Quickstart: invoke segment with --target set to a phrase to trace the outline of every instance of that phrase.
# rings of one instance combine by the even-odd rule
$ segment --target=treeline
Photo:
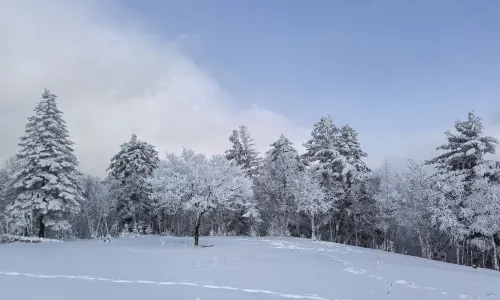
[[[28,119],[24,136],[19,140],[20,152],[6,161],[0,172],[1,195],[0,204],[1,215],[0,232],[16,235],[61,238],[108,238],[112,236],[133,234],[194,235],[197,246],[201,235],[215,235],[288,236],[305,237],[419,256],[426,258],[499,270],[497,248],[500,244],[500,163],[488,159],[488,155],[494,154],[499,140],[484,135],[482,120],[471,111],[466,120],[454,122],[455,131],[446,131],[447,144],[437,147],[437,156],[425,162],[426,168],[409,159],[405,172],[394,172],[386,162],[377,170],[370,170],[363,161],[367,154],[362,151],[355,130],[348,125],[337,127],[329,116],[321,118],[314,126],[309,140],[304,143],[305,153],[300,155],[287,137],[281,135],[262,156],[258,153],[248,128],[242,125],[229,135],[230,146],[226,153],[209,157],[185,148],[181,154],[168,153],[161,158],[153,146],[133,135],[110,160],[107,177],[103,179],[80,173],[62,114],[56,104],[56,96],[45,90],[33,116]]]

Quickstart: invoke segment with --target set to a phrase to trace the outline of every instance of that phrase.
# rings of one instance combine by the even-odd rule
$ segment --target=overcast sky
[[[369,1],[342,3],[337,1],[231,0],[136,1],[0,0],[0,159],[16,153],[18,138],[23,134],[25,122],[46,86],[58,96],[83,171],[103,176],[111,157],[133,133],[156,146],[162,156],[165,151],[179,151],[184,147],[208,154],[221,153],[229,147],[228,137],[232,129],[241,124],[247,124],[261,152],[283,132],[298,146],[309,136],[313,123],[329,112],[338,124],[348,123],[358,130],[362,146],[369,155],[368,164],[374,168],[386,158],[397,163],[411,157],[421,160],[435,154],[434,150],[443,140],[443,131],[452,127],[454,120],[466,118],[468,111],[473,109],[485,119],[488,132],[498,137],[500,83],[500,18],[500,2],[494,1],[398,1]]]

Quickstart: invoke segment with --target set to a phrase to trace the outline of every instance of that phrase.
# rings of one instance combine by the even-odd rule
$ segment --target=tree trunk
[[[419,240],[421,248],[421,257],[424,257],[424,259],[427,255],[426,251],[427,249],[424,241],[421,235],[419,235]]]
[[[499,271],[500,269],[498,260],[497,249],[495,241],[493,236],[490,238],[492,239],[493,251],[493,266],[496,271]]]
[[[45,225],[43,221],[43,216],[40,216],[39,221],[39,235],[37,235],[41,238],[44,238],[45,236]]]
[[[355,215],[353,216],[354,226],[355,242],[355,246],[359,246],[358,230],[357,225],[357,219]]]
[[[311,238],[312,240],[316,240],[316,228],[314,214],[312,214],[311,217],[311,225],[312,233]]]
[[[299,237],[300,237],[300,228],[301,218],[299,213],[297,216],[296,232],[296,236]]]
[[[423,258],[432,259],[432,249],[429,241],[430,239],[428,235],[424,236],[423,235],[419,235],[419,239],[421,248],[421,254]]]
[[[176,216],[177,230],[177,236],[180,236],[180,231],[181,225],[180,216],[178,215]]]
[[[459,266],[460,264],[460,244],[457,240],[456,245],[456,262]]]
[[[194,241],[194,246],[198,246],[199,244],[199,238],[201,223],[202,213],[200,213],[197,215],[196,226],[195,224]]]
[[[329,224],[330,238],[330,242],[331,242],[335,241],[333,239],[333,223],[331,219],[329,222]]]
[[[482,268],[485,268],[486,264],[485,263],[485,252],[483,249],[482,254]]]
[[[107,238],[109,235],[108,223],[106,219],[103,220],[104,224],[105,232],[105,237]]]
[[[463,259],[466,259],[466,255],[465,251],[466,245],[465,239],[462,243],[462,257],[461,259],[462,263],[460,264],[465,265],[466,265],[466,261]]]
[[[472,266],[474,266],[473,248],[472,242],[469,242],[469,248],[470,264]]]

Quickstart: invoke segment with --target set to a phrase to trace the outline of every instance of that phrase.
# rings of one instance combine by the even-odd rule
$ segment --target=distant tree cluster
[[[6,160],[0,171],[0,232],[19,236],[97,238],[131,234],[194,235],[194,245],[199,245],[199,236],[206,235],[294,236],[316,239],[413,255],[465,265],[485,267],[499,270],[500,220],[500,163],[487,158],[495,152],[499,140],[484,135],[482,120],[471,111],[465,121],[455,121],[455,130],[446,132],[447,143],[439,147],[437,156],[425,162],[426,168],[409,159],[405,172],[394,172],[386,162],[377,170],[370,170],[363,161],[368,156],[361,148],[355,130],[348,125],[337,127],[330,116],[322,117],[313,127],[310,139],[304,143],[305,153],[300,155],[288,138],[282,134],[261,157],[247,127],[243,125],[231,132],[229,139],[231,145],[225,153],[209,157],[185,148],[181,154],[168,153],[161,159],[153,146],[133,135],[111,159],[107,177],[103,179],[79,173],[78,164],[61,111],[57,108],[55,95],[45,90],[33,116],[28,119],[24,135],[20,139],[18,154]]]

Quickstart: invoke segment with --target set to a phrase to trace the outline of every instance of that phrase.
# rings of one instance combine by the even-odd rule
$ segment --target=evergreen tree
[[[258,152],[255,148],[255,144],[253,139],[248,131],[247,127],[244,125],[239,126],[239,136],[241,143],[242,147],[241,164],[243,170],[252,178],[256,176],[258,172],[258,168],[261,160]]]
[[[342,198],[345,192],[343,182],[345,181],[344,170],[345,159],[340,153],[338,148],[339,130],[335,125],[329,115],[320,119],[314,126],[310,140],[303,144],[306,149],[306,153],[302,155],[303,161],[318,180],[322,188],[328,202],[332,204],[330,218],[330,236],[332,240],[334,235],[333,230],[338,227],[341,217],[335,214],[338,210],[339,202]]]
[[[226,151],[226,158],[233,161],[243,169],[247,175],[253,178],[257,175],[260,161],[259,154],[255,147],[254,140],[248,131],[248,129],[245,125],[241,125],[238,130],[233,130],[233,131],[229,139],[232,145],[232,148]]]
[[[343,174],[345,174],[345,181],[349,188],[356,180],[360,180],[364,175],[370,171],[362,159],[368,156],[365,152],[362,151],[359,142],[357,138],[357,132],[353,128],[348,125],[344,125],[340,130],[339,135],[337,142],[339,154],[344,157],[345,161],[344,160]]]
[[[353,204],[359,205],[360,203],[369,199],[363,195],[362,181],[369,170],[362,159],[368,155],[363,152],[357,139],[357,133],[353,128],[348,125],[343,125],[339,131],[339,135],[336,140],[336,145],[340,156],[339,160],[342,160],[340,175],[338,178],[339,183],[342,187],[343,192],[339,197],[338,202],[336,206],[337,210],[335,217],[340,225],[339,230],[345,235],[349,235],[354,232],[354,239],[358,245],[359,239],[357,234],[360,221],[358,217],[353,211]],[[338,221],[343,220],[343,222]]]
[[[242,169],[249,178],[255,179],[258,174],[258,170],[261,160],[258,152],[255,148],[254,141],[245,125],[241,125],[238,130],[233,130],[233,132],[229,139],[232,144],[232,148],[226,151],[226,158],[232,161]],[[231,229],[239,233],[245,232],[245,226],[250,231],[255,233],[257,224],[261,222],[260,214],[257,208],[257,204],[254,198],[248,198],[245,204],[241,211],[224,211],[222,217],[217,219],[223,219],[224,223],[230,224]]]
[[[470,226],[473,222],[475,214],[472,198],[477,191],[478,182],[488,178],[496,179],[496,169],[497,163],[484,157],[489,154],[495,154],[498,139],[483,135],[483,126],[481,118],[470,112],[466,121],[456,120],[455,125],[456,133],[445,131],[448,143],[436,148],[445,152],[440,155],[426,162],[427,165],[433,165],[436,169],[436,177],[438,184],[436,188],[440,189],[444,196],[434,211],[434,217],[441,229],[451,234],[458,241],[465,239],[472,234]],[[459,257],[459,247],[457,247],[457,260]]]
[[[128,229],[131,233],[135,228],[136,222],[145,220],[150,208],[150,197],[152,192],[152,188],[149,180],[159,163],[158,153],[153,146],[145,142],[140,141],[134,133],[130,141],[121,145],[120,151],[111,159],[111,163],[107,170],[110,171],[107,181],[111,184],[110,190],[116,201],[116,207],[120,220],[120,228],[128,224]],[[140,216],[144,217],[141,220]]]
[[[232,149],[226,150],[225,155],[227,159],[234,162],[238,165],[242,165],[243,163],[242,158],[243,160],[243,147],[240,141],[239,133],[237,130],[233,130],[231,136],[229,137],[229,141],[230,141],[232,145]]]
[[[470,186],[475,179],[486,177],[494,177],[497,169],[497,162],[485,159],[486,155],[495,153],[499,141],[495,137],[484,136],[483,131],[484,127],[480,117],[475,116],[474,112],[470,112],[466,121],[457,120],[455,124],[456,134],[449,131],[445,132],[448,142],[447,144],[437,147],[437,150],[443,150],[444,153],[432,159],[425,162],[425,164],[435,166],[437,173],[447,177],[451,176],[460,177],[464,184],[464,192],[471,193]]]
[[[339,196],[344,192],[339,184],[342,179],[344,160],[339,151],[338,146],[339,130],[334,124],[330,116],[320,118],[319,122],[314,125],[310,140],[303,144],[306,149],[306,153],[301,156],[305,163],[319,179],[321,185],[324,189],[326,196],[333,202],[337,201]]]
[[[35,109],[35,115],[29,118],[26,126],[25,133],[19,144],[21,149],[18,155],[18,160],[23,162],[23,168],[15,174],[14,185],[16,198],[7,208],[8,213],[24,228],[25,234],[30,224],[26,220],[37,220],[38,232],[39,237],[45,237],[46,233],[45,229],[55,232],[69,231],[71,227],[68,220],[71,214],[79,213],[80,203],[83,199],[80,193],[78,181],[80,174],[76,169],[78,162],[73,152],[73,142],[69,140],[69,136],[65,122],[62,117],[63,113],[56,106],[56,96],[45,89],[41,99]]]
[[[288,228],[291,217],[297,210],[297,205],[298,193],[300,189],[299,183],[301,176],[304,171],[304,166],[300,159],[299,155],[292,143],[282,134],[277,141],[271,144],[271,148],[267,152],[263,162],[263,166],[258,181],[258,187],[264,206],[263,211],[273,218],[270,225],[272,234],[285,235],[289,234]]]

